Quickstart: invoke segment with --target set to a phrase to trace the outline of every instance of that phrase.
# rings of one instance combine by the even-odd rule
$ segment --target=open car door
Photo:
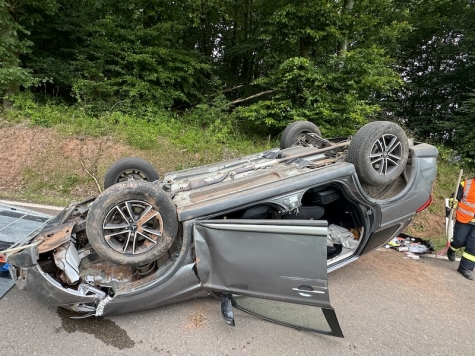
[[[334,309],[330,305],[327,278],[327,222],[312,220],[216,220],[196,221],[194,225],[194,237],[198,275],[204,287],[222,293],[222,308],[225,319],[232,318],[232,309],[226,308],[226,298],[237,308],[270,321],[300,329],[343,337]],[[227,322],[234,326],[234,320]]]

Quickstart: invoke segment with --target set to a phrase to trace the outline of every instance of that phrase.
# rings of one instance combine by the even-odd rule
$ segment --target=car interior
[[[344,258],[350,256],[359,242],[363,232],[363,224],[355,205],[345,198],[339,188],[335,185],[326,185],[308,189],[303,195],[300,202],[301,204],[298,208],[288,211],[282,211],[281,207],[275,204],[267,202],[250,206],[234,211],[213,217],[213,219],[273,219],[296,220],[323,220],[327,221],[329,226],[335,225],[350,231],[352,237],[357,243],[352,242],[351,247],[338,240],[332,242],[329,237],[327,244],[327,259],[330,263]]]

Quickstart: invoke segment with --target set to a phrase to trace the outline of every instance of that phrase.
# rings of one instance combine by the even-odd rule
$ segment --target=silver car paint
[[[198,274],[204,288],[217,291],[305,304],[313,304],[322,307],[330,307],[326,267],[326,256],[327,222],[308,220],[279,221],[259,220],[210,220],[195,222],[194,234]],[[295,263],[296,256],[301,263]]]

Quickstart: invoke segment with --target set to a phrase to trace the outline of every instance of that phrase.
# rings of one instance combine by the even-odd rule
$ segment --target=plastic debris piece
[[[429,250],[427,246],[420,244],[414,244],[408,247],[409,252],[416,253],[425,253]]]
[[[414,254],[410,252],[406,252],[404,253],[408,258],[415,259],[420,259],[420,257],[419,256]]]
[[[388,243],[389,246],[397,247],[400,246],[400,243],[397,238],[395,238],[390,241]]]
[[[9,268],[10,264],[6,263],[1,267],[1,270],[5,271],[9,271]]]

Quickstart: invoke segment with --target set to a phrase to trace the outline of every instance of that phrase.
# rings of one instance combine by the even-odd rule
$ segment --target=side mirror
[[[231,326],[235,326],[234,318],[232,301],[229,295],[224,293],[222,294],[221,295],[221,312],[223,317],[227,324]]]

